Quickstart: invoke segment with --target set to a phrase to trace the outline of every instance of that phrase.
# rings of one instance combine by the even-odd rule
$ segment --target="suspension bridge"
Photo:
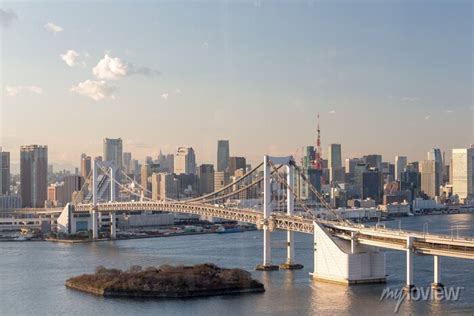
[[[432,286],[436,288],[442,287],[440,276],[440,257],[449,257],[474,260],[474,239],[432,234],[421,232],[389,229],[384,227],[357,224],[340,217],[331,207],[311,183],[292,157],[272,157],[265,154],[263,162],[235,181],[214,192],[199,197],[182,200],[164,199],[155,201],[145,195],[150,192],[125,174],[120,176],[134,185],[127,185],[117,179],[117,169],[112,163],[95,160],[88,183],[92,184],[90,200],[77,200],[66,206],[64,212],[68,212],[70,217],[90,214],[92,221],[92,237],[96,240],[99,236],[98,225],[98,214],[110,214],[110,237],[116,238],[116,214],[121,213],[141,211],[151,211],[192,214],[253,224],[263,231],[263,262],[256,268],[262,270],[275,270],[279,268],[272,263],[271,250],[271,235],[274,230],[287,230],[287,259],[282,268],[291,269],[302,268],[295,262],[294,243],[294,233],[314,234],[314,267],[312,275],[314,279],[347,284],[386,282],[386,278],[384,249],[400,250],[406,252],[406,290],[413,288],[413,258],[414,254],[433,256],[434,274]],[[242,193],[255,188],[259,192],[263,192],[262,210],[229,206],[224,202]],[[310,208],[301,200],[296,192],[295,178],[301,179],[318,199],[320,205],[319,210]],[[140,197],[139,201],[118,201],[117,196],[118,190]],[[108,182],[110,190],[109,201],[99,200],[99,193]],[[285,211],[274,211],[275,197],[278,193],[277,203],[285,203]],[[329,219],[321,216],[321,209],[334,215]],[[302,208],[302,212],[295,212],[295,204]]]

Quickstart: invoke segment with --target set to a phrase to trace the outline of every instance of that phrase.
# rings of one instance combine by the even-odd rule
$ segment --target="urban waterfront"
[[[261,272],[254,271],[255,265],[262,262],[262,234],[259,230],[244,233],[200,235],[76,244],[62,244],[43,242],[8,242],[0,243],[2,278],[0,289],[0,300],[2,315],[20,315],[24,314],[47,315],[137,314],[148,314],[247,315],[256,314],[289,315],[332,314],[390,314],[394,312],[395,300],[379,301],[382,292],[385,287],[400,288],[405,285],[405,253],[398,251],[386,251],[386,259],[388,279],[387,284],[353,286],[349,287],[311,281],[309,274],[313,268],[313,235],[296,234],[295,257],[296,261],[305,265],[304,270]],[[237,267],[252,271],[252,276],[264,282],[266,290],[265,294],[255,294],[180,300],[116,299],[106,299],[65,289],[64,282],[67,278],[84,273],[90,273],[99,265],[124,269],[132,265],[153,266],[164,264],[193,264],[211,262],[224,267]],[[469,260],[441,258],[441,281],[447,286],[460,286],[464,288],[461,292],[459,302],[402,302],[399,313],[431,314],[442,313],[458,314],[474,312],[474,263]],[[387,227],[397,228],[400,224],[402,229],[423,231],[427,227],[429,232],[449,235],[453,232],[463,236],[474,236],[472,225],[474,214],[456,214],[409,217],[386,222]],[[429,286],[433,277],[433,260],[431,256],[414,256],[414,283],[418,286]],[[286,232],[276,232],[273,236],[273,262],[278,263],[284,262],[286,251],[285,244]]]

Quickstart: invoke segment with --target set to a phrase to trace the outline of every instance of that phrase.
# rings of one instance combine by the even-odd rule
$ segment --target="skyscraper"
[[[199,174],[200,192],[201,194],[205,194],[209,193],[214,192],[214,166],[211,164],[204,164],[199,167]]]
[[[217,170],[218,172],[222,172],[227,171],[229,158],[230,154],[229,145],[229,141],[227,140],[218,140],[217,159]]]
[[[380,170],[381,170],[382,158],[382,156],[377,154],[370,154],[372,155],[367,155],[363,157],[365,161],[366,164],[371,168],[376,168]]]
[[[131,168],[132,154],[129,152],[124,152],[123,155],[123,159],[122,164],[123,162],[123,168],[125,173],[129,174],[133,173],[131,172]]]
[[[440,183],[440,179],[439,175],[440,173],[439,168],[440,170],[440,165],[437,161],[433,160],[424,160],[419,163],[419,168],[421,176],[421,189],[424,193],[430,197],[434,197],[439,196],[440,191],[439,189]]]
[[[235,171],[239,169],[243,169],[245,172],[246,165],[246,161],[245,157],[230,157],[229,160],[228,167],[228,171],[230,176],[234,176],[235,175]]]
[[[10,154],[11,153],[2,151],[1,146],[0,149],[0,195],[2,195],[9,194],[10,190]]]
[[[471,145],[471,148],[461,149],[452,149],[452,174],[453,194],[457,194],[461,200],[469,199],[474,198],[474,146]]]
[[[111,161],[119,168],[123,168],[123,164],[122,161],[123,157],[122,146],[122,138],[114,139],[105,138],[103,141],[103,157],[104,161]]]
[[[91,157],[86,155],[84,152],[81,156],[81,175],[85,180],[88,177],[91,171]]]
[[[396,156],[395,159],[395,180],[400,181],[401,175],[401,174],[405,169],[405,168],[407,165],[407,157],[405,156]]]
[[[328,150],[328,165],[330,177],[330,183],[337,183],[344,182],[345,175],[343,171],[342,165],[342,161],[341,144],[330,144]]]
[[[438,186],[443,184],[443,173],[444,165],[441,150],[437,148],[432,148],[427,154],[427,160],[436,162],[436,169],[435,171],[437,179]]]
[[[176,155],[174,161],[174,168],[176,174],[196,174],[196,160],[194,151],[192,147],[179,147]]]
[[[48,157],[48,151],[47,146],[29,145],[27,146],[21,146],[20,153],[20,174],[22,203],[23,207],[33,207],[37,208],[44,207],[44,203],[47,199],[47,179]]]
[[[219,171],[214,173],[214,190],[216,191],[221,189],[225,186],[229,184],[230,184],[230,179],[229,174],[230,173],[226,172]]]

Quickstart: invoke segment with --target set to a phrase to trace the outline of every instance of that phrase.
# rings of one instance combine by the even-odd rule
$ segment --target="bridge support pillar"
[[[271,232],[268,220],[270,218],[272,210],[271,191],[271,185],[270,180],[271,174],[269,162],[269,157],[266,155],[264,155],[264,192],[263,215],[264,219],[263,230],[263,263],[257,265],[256,269],[266,271],[277,270],[280,268],[276,265],[272,265],[271,258]]]
[[[92,210],[91,213],[91,217],[92,233],[92,237],[93,239],[97,239],[99,238],[98,229],[98,213],[96,210]]]
[[[434,280],[431,286],[433,286],[431,287],[436,290],[440,290],[445,286],[441,283],[440,276],[440,271],[439,260],[439,256],[433,256],[434,260]]]
[[[111,212],[110,215],[110,233],[110,237],[112,238],[116,238],[116,214],[115,212]]]
[[[406,256],[406,284],[404,288],[404,291],[408,292],[413,290],[414,289],[413,278],[413,239],[412,235],[407,237]]]
[[[287,258],[286,262],[280,265],[280,268],[289,270],[302,269],[303,265],[294,262],[294,231],[287,231]],[[292,216],[294,212],[294,200],[293,196],[294,180],[294,168],[291,164],[287,166],[287,182],[288,186],[286,194],[287,204],[287,215]]]

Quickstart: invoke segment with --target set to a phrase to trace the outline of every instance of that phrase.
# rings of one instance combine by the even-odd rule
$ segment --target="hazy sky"
[[[473,1],[287,1],[270,2],[265,1],[121,2],[4,2],[0,3],[1,69],[0,146],[12,153],[12,161],[18,160],[20,144],[48,144],[50,162],[78,165],[81,152],[100,156],[104,137],[123,137],[125,150],[141,160],[147,155],[157,155],[161,148],[166,154],[181,145],[193,145],[199,163],[216,161],[217,139],[230,139],[231,155],[244,155],[254,162],[265,153],[280,155],[301,155],[301,147],[315,143],[315,116],[320,111],[324,156],[329,143],[341,143],[344,157],[380,152],[388,162],[396,155],[409,155],[409,160],[422,159],[433,145],[447,151],[474,143],[473,72]]]

